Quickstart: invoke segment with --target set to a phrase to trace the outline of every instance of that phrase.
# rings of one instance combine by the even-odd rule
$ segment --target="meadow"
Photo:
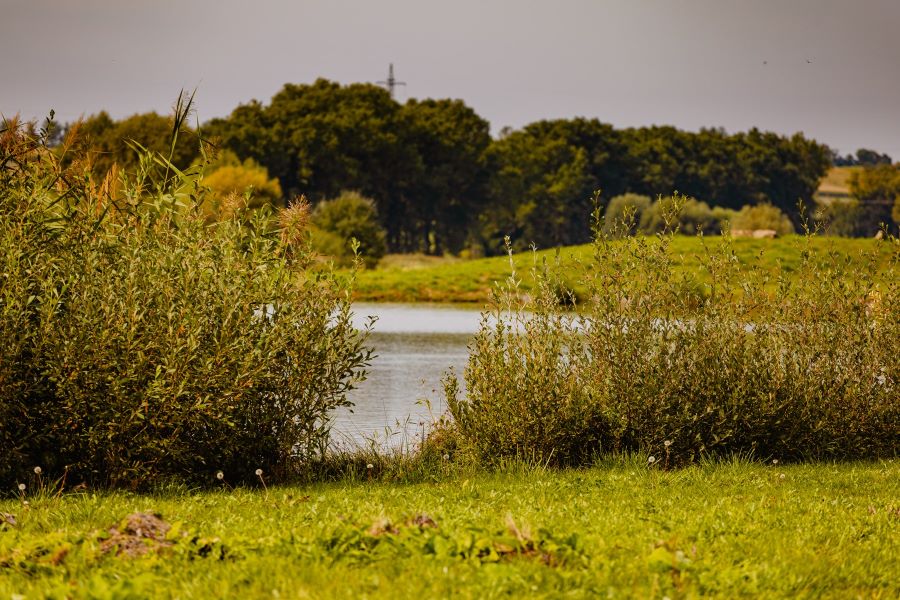
[[[465,260],[453,257],[442,258],[418,255],[387,255],[377,267],[360,272],[355,280],[354,299],[361,301],[388,302],[446,302],[486,304],[490,301],[495,283],[504,280],[510,274],[510,258],[505,256]],[[773,274],[782,270],[789,273],[798,267],[805,249],[804,236],[794,235],[772,240],[740,238],[733,241],[735,256],[744,264],[755,264]],[[584,267],[594,259],[594,247],[590,244],[516,254],[512,261],[518,271],[526,271],[534,262],[555,264],[558,256],[561,280],[580,300],[587,297],[587,289],[583,276]],[[880,267],[886,267],[894,251],[891,246],[867,239],[817,236],[811,239],[811,250],[826,261],[825,253],[833,251],[858,264],[865,262],[864,254],[877,253]],[[701,281],[709,281],[702,269],[702,257],[707,253],[703,245],[714,246],[719,242],[717,237],[674,236],[670,250],[677,263],[673,266],[680,273],[696,273]],[[526,280],[522,282],[524,290],[532,289],[533,282]]]
[[[0,598],[206,598],[215,597],[274,598],[523,597],[546,598],[630,597],[649,598],[897,598],[900,588],[896,574],[900,568],[900,461],[786,465],[735,460],[701,464],[669,472],[648,465],[645,456],[609,459],[586,469],[557,471],[513,461],[492,473],[448,470],[419,481],[389,482],[382,473],[336,482],[263,488],[171,489],[143,495],[88,490],[56,496],[33,480],[23,498],[0,500]],[[157,542],[148,528],[138,542],[139,554],[125,537],[111,544],[109,529],[134,512],[158,513],[171,527]]]

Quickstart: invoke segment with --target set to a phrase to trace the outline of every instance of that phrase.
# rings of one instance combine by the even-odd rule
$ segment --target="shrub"
[[[278,205],[282,199],[282,189],[277,179],[269,177],[268,170],[251,159],[240,162],[234,154],[226,150],[222,157],[204,170],[203,183],[211,190],[206,194],[203,209],[210,220],[228,219],[236,209],[247,208],[256,209],[266,206],[272,208]]]
[[[354,253],[350,243],[350,239],[356,239],[360,245],[358,250],[367,266],[374,266],[386,252],[386,234],[384,228],[380,225],[374,201],[355,192],[345,192],[334,199],[321,202],[316,206],[312,216],[314,246],[320,253],[336,258],[339,264],[348,264],[352,262]]]
[[[779,235],[786,235],[796,232],[789,217],[778,208],[768,203],[744,206],[735,216],[732,222],[732,229],[737,230],[773,230]]]
[[[629,193],[613,197],[610,201],[605,212],[604,228],[603,232],[607,235],[612,235],[616,223],[634,222],[635,226],[640,223],[643,213],[650,208],[652,201],[650,197],[637,194]],[[632,235],[635,233],[636,227],[629,227],[629,232],[623,232]]]
[[[614,238],[600,234],[595,244],[595,260],[584,273],[592,298],[576,319],[546,297],[546,291],[523,300],[515,285],[502,289],[470,348],[470,358],[464,374],[466,396],[452,375],[444,385],[460,445],[488,464],[516,455],[557,464],[583,464],[587,458],[607,452],[645,452],[665,467],[709,456],[749,455],[786,460],[896,456],[900,450],[900,324],[900,241],[888,272],[880,272],[874,255],[861,270],[835,250],[822,257],[804,248],[802,263],[772,279],[766,267],[736,262],[729,235],[707,248],[701,259],[712,283],[702,285],[693,273],[676,268],[681,258],[671,251],[672,236]],[[539,290],[549,289],[556,277],[553,270],[535,270]],[[678,214],[666,214],[664,220],[677,223]],[[698,288],[703,293],[686,295],[685,290]]]
[[[330,410],[347,403],[346,392],[362,377],[369,357],[364,334],[352,327],[348,289],[325,271],[307,272],[310,254],[298,229],[306,222],[306,206],[296,206],[281,213],[281,228],[275,228],[263,210],[207,225],[198,206],[204,191],[200,171],[177,172],[160,155],[142,154],[137,171],[125,174],[118,190],[108,179],[99,187],[79,174],[60,170],[59,162],[40,142],[8,127],[0,149],[0,269],[4,278],[0,299],[0,481],[5,485],[39,465],[49,477],[68,472],[68,482],[139,486],[169,478],[214,481],[213,474],[221,469],[229,483],[252,477],[258,467],[275,477],[289,475],[321,453],[328,440]]]
[[[728,222],[734,218],[734,211],[719,207],[712,209],[704,202],[676,194],[669,197],[661,197],[643,212],[639,221],[639,231],[646,235],[652,235],[673,229],[677,226],[678,232],[687,235],[695,235],[701,231],[708,235],[718,235]],[[672,215],[677,221],[673,223],[665,223],[666,215]],[[607,217],[604,227],[608,230],[613,226]],[[678,211],[671,210],[677,205]]]
[[[846,237],[858,237],[862,234],[860,206],[858,201],[854,199],[848,200],[835,200],[818,207],[815,216],[816,222],[827,235]]]

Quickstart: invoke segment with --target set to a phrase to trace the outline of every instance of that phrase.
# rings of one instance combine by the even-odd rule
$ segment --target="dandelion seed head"
[[[654,456],[650,456],[648,459],[648,463],[651,464],[655,463],[656,462],[656,458]]]
[[[671,446],[672,444],[673,443],[669,440],[665,440],[667,441],[664,441],[664,446],[667,448]]]
[[[777,465],[779,461],[777,460],[779,459],[773,459],[772,463],[773,465]]]
[[[223,480],[224,478],[224,473],[221,471],[217,471],[216,476],[217,479],[219,480]]]
[[[21,491],[25,491],[26,487],[27,486],[23,483],[19,483],[21,484],[18,484],[18,489]]]
[[[40,466],[36,466],[35,468],[34,466],[34,473],[38,475],[41,475],[42,473],[42,469]]]
[[[450,457],[449,458],[449,454],[445,454],[442,456],[443,460],[448,461]]]
[[[258,468],[255,471],[256,476],[262,476],[263,472],[262,469]]]
[[[366,466],[366,468],[370,470],[374,468],[374,465],[370,463],[369,462]]]
[[[781,474],[780,475],[780,479],[784,480],[783,479],[785,478],[785,474],[783,473]]]

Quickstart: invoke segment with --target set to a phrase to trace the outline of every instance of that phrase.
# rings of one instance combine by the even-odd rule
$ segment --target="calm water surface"
[[[374,438],[386,445],[400,444],[404,435],[412,437],[421,430],[420,423],[428,423],[446,410],[440,386],[441,375],[450,368],[461,374],[467,359],[467,344],[478,328],[480,317],[479,309],[440,305],[356,304],[354,310],[357,327],[363,327],[369,314],[378,317],[370,342],[378,356],[372,362],[367,380],[351,393],[350,400],[354,402],[354,408],[337,410],[334,416],[333,437],[337,442],[352,445]]]

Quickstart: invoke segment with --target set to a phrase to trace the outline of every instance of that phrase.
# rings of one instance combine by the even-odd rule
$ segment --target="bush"
[[[652,201],[650,197],[637,194],[629,193],[613,197],[606,209],[604,216],[603,233],[607,235],[633,235],[636,231],[636,226],[641,220],[643,214],[651,205]],[[616,231],[616,224],[633,223],[633,225],[625,227],[625,231]]]
[[[805,248],[801,264],[785,270],[773,281],[767,267],[735,261],[731,237],[723,237],[701,257],[712,284],[701,284],[693,273],[676,268],[680,259],[671,249],[671,235],[614,240],[600,234],[595,244],[595,260],[584,273],[593,300],[576,318],[552,301],[554,270],[535,270],[539,295],[522,300],[515,285],[503,288],[470,348],[463,396],[455,376],[446,378],[445,388],[460,447],[467,448],[483,463],[491,464],[514,455],[561,465],[581,464],[606,452],[643,452],[664,467],[697,460],[705,456],[749,455],[786,460],[885,457],[900,454],[900,341],[900,241],[889,272],[880,272],[875,255],[859,270],[836,251],[821,257]],[[678,214],[667,214],[664,219],[676,223]]]
[[[321,202],[316,206],[312,216],[313,232],[313,243],[317,251],[334,258],[341,264],[346,265],[352,262],[354,254],[349,240],[356,239],[359,244],[358,250],[366,266],[373,267],[387,251],[385,229],[380,225],[374,201],[355,192],[345,192],[334,199]]]
[[[860,237],[862,230],[860,219],[861,214],[859,202],[853,198],[849,200],[835,200],[818,207],[814,219],[825,234],[843,237]]]
[[[235,211],[244,208],[256,209],[266,206],[273,208],[279,205],[282,199],[282,189],[277,179],[269,177],[268,170],[251,159],[240,162],[234,154],[226,150],[222,157],[204,170],[203,183],[211,190],[206,195],[203,209],[210,220],[229,219]]]
[[[795,233],[795,229],[789,217],[778,208],[768,203],[744,206],[735,216],[732,222],[732,229],[748,231],[757,230],[773,230],[779,235],[786,235]]]
[[[660,198],[644,211],[639,221],[639,231],[646,235],[654,235],[668,230],[672,230],[677,226],[679,234],[695,235],[701,231],[707,235],[718,235],[729,221],[734,218],[734,211],[719,207],[712,209],[706,203],[689,197],[676,194],[670,197]],[[666,223],[666,215],[672,215],[676,222]]]
[[[263,210],[207,225],[198,206],[204,191],[199,171],[176,173],[159,155],[143,154],[137,171],[126,176],[115,196],[112,185],[95,186],[79,174],[61,171],[57,159],[36,140],[11,127],[3,135],[0,159],[0,270],[4,278],[0,299],[0,478],[4,487],[39,466],[50,478],[67,472],[68,481],[137,487],[170,478],[212,482],[219,469],[230,483],[251,478],[258,467],[274,478],[292,474],[321,453],[328,440],[330,410],[347,403],[346,392],[362,377],[370,354],[364,346],[366,336],[352,327],[348,290],[327,272],[307,273],[309,255],[302,229],[307,208],[299,205],[279,214],[281,227],[274,227]]]

